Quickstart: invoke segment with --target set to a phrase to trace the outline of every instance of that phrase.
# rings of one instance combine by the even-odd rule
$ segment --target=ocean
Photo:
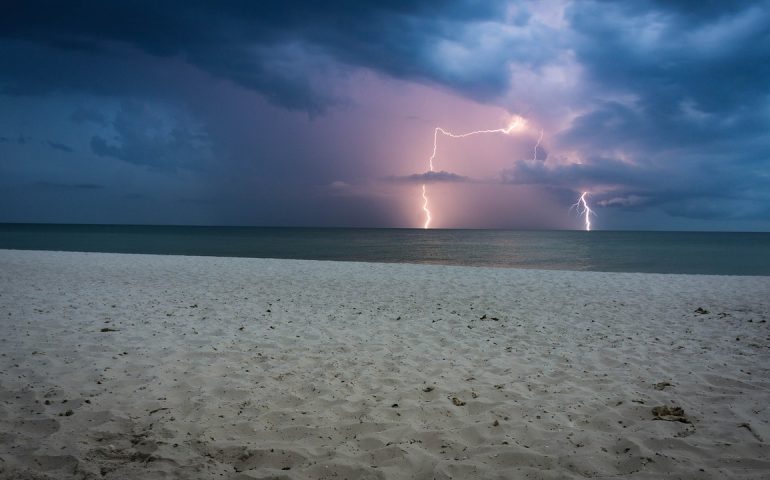
[[[770,275],[770,233],[686,232],[454,230],[329,228],[198,227],[193,226],[56,225],[45,224],[0,224],[0,249],[11,249],[189,255],[407,263],[616,272],[640,272],[727,275]]]

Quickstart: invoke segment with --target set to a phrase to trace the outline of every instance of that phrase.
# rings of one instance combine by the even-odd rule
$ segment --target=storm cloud
[[[398,183],[445,183],[468,182],[475,181],[469,177],[446,171],[431,171],[420,174],[413,174],[405,176],[395,176],[387,177],[387,180]]]
[[[74,149],[62,143],[49,140],[45,143],[53,149],[65,152],[66,153],[70,153],[74,152]]]
[[[529,62],[539,58],[538,53],[521,47],[512,36],[494,30],[498,18],[505,14],[505,2],[475,2],[466,0],[446,2],[440,9],[429,1],[388,1],[372,3],[351,1],[295,2],[290,6],[278,1],[252,2],[111,2],[62,4],[54,1],[18,2],[7,10],[0,21],[0,36],[7,38],[3,54],[15,60],[5,74],[4,92],[13,94],[40,93],[70,88],[109,91],[131,90],[137,86],[117,77],[114,66],[107,72],[109,83],[93,75],[93,68],[79,68],[78,61],[83,55],[96,60],[140,52],[150,56],[178,59],[213,75],[260,92],[279,105],[318,113],[336,101],[332,93],[316,86],[316,75],[349,65],[370,68],[397,77],[436,82],[482,99],[502,93],[510,80],[501,66],[513,51]],[[49,67],[62,72],[56,79],[41,74]],[[62,53],[68,54],[77,62],[69,69]],[[488,24],[490,30],[480,39],[477,30]],[[35,60],[28,57],[33,51],[37,54]]]
[[[491,198],[508,188],[519,198],[532,192],[567,210],[576,195],[588,190],[602,228],[770,229],[770,1],[473,1],[291,2],[62,2],[33,0],[6,6],[0,23],[0,133],[0,200],[16,209],[8,219],[78,221],[45,210],[47,204],[24,185],[100,185],[99,189],[79,189],[79,195],[97,194],[101,208],[82,218],[114,223],[141,221],[144,211],[154,222],[166,221],[158,204],[206,205],[173,221],[204,223],[406,226],[422,224],[413,205],[418,184],[433,184],[449,203],[452,187],[472,193],[491,183],[477,203],[495,227],[503,216],[516,228],[516,203]],[[433,128],[440,125],[457,132],[504,127],[507,114],[527,119],[527,135],[440,144],[438,171],[425,173]],[[530,145],[543,132],[542,145]],[[324,187],[339,182],[345,190]]]

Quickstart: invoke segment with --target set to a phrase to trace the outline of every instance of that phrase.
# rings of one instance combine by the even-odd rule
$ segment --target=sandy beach
[[[770,478],[770,277],[740,277],[602,273],[258,259],[45,252],[0,250],[0,479],[372,479],[753,478]]]

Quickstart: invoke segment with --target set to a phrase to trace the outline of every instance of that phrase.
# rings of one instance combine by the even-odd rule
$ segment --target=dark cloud
[[[623,6],[629,14],[645,14],[663,12],[671,12],[697,21],[711,20],[740,11],[757,4],[756,0],[735,0],[728,2],[721,0],[632,0],[624,2]],[[600,0],[600,3],[610,4],[619,2],[612,0]]]
[[[16,138],[10,137],[0,137],[0,143],[9,143],[14,142],[19,144],[20,145],[26,145],[27,143],[28,142],[32,140],[32,138],[25,135],[23,135],[19,134]]]
[[[62,143],[56,142],[51,140],[47,140],[46,144],[53,149],[65,152],[66,153],[70,153],[75,152],[73,148]]]
[[[6,8],[0,22],[0,36],[15,42],[26,42],[28,48],[43,48],[33,60],[15,55],[21,45],[0,53],[13,67],[6,72],[4,91],[11,93],[38,92],[63,86],[57,79],[30,73],[56,70],[69,77],[69,83],[88,89],[100,89],[101,79],[92,77],[93,72],[66,61],[62,51],[100,59],[122,53],[116,46],[125,45],[152,56],[179,58],[211,74],[260,92],[281,105],[318,112],[337,99],[318,85],[309,71],[329,67],[330,61],[378,70],[393,76],[440,83],[483,99],[503,92],[509,81],[506,70],[500,66],[512,52],[534,60],[535,53],[503,38],[490,51],[466,30],[468,26],[498,19],[506,11],[504,2],[475,2],[468,0],[445,1],[439,9],[430,1],[386,1],[373,3],[342,0],[334,2],[293,2],[290,6],[278,1],[250,2],[111,2],[62,4],[54,1],[18,2]],[[456,49],[464,68],[454,68],[440,52]],[[35,76],[36,81],[30,84],[22,80]],[[477,51],[489,56],[472,55]]]
[[[582,2],[573,4],[568,10],[569,24],[574,31],[574,52],[597,94],[613,99],[596,102],[575,120],[570,128],[559,136],[560,146],[592,153],[621,150],[643,162],[664,160],[663,156],[674,149],[678,151],[669,161],[680,162],[682,157],[709,157],[719,152],[727,162],[741,162],[747,156],[752,163],[768,161],[768,139],[765,134],[770,128],[770,23],[770,2],[672,2],[630,1],[626,2]]]
[[[90,147],[94,154],[101,157],[110,157],[134,164],[148,167],[159,170],[175,170],[179,168],[200,168],[209,155],[209,148],[206,136],[180,124],[180,118],[168,115],[143,103],[127,101],[122,103],[118,112],[110,123],[116,135],[109,139],[99,135],[91,136]]]
[[[766,173],[770,165],[770,83],[770,1],[717,2],[631,0],[623,2],[573,2],[567,10],[575,55],[597,100],[574,119],[571,125],[553,140],[562,149],[580,152],[582,164],[559,166],[522,163],[502,175],[506,182],[531,183],[572,189],[585,188],[606,192],[594,198],[602,207],[623,209],[658,208],[672,216],[701,219],[742,218],[768,219],[766,205],[770,183]],[[614,159],[622,151],[622,159]]]
[[[101,112],[97,110],[81,107],[79,107],[71,114],[70,119],[77,124],[92,123],[104,127],[108,126],[109,124],[105,115]]]
[[[424,173],[405,176],[392,176],[387,178],[388,181],[400,183],[462,183],[473,182],[474,180],[468,177],[445,171],[430,171]]]
[[[673,216],[698,219],[729,218],[766,219],[769,211],[770,191],[757,187],[757,180],[746,176],[743,171],[732,169],[729,165],[711,164],[700,165],[700,169],[674,162],[657,165],[646,163],[634,164],[609,158],[592,158],[588,163],[549,166],[542,162],[520,161],[516,166],[501,173],[501,180],[505,183],[521,185],[538,185],[564,192],[574,197],[582,191],[590,191],[593,204],[601,207],[634,210],[649,207],[656,207]]]
[[[201,192],[217,181],[220,190],[229,192],[230,181],[244,191],[260,190],[264,206],[291,192],[292,215],[309,215],[303,187],[359,177],[362,185],[389,172],[361,154],[378,145],[356,145],[363,137],[395,142],[387,134],[366,135],[379,120],[367,117],[356,139],[347,134],[351,124],[302,123],[288,116],[277,119],[276,111],[308,112],[316,119],[333,105],[338,107],[327,119],[348,108],[351,72],[374,71],[377,81],[391,82],[393,78],[435,87],[521,115],[545,131],[544,142],[533,154],[537,161],[516,163],[499,177],[502,183],[537,186],[570,204],[577,192],[589,191],[597,208],[623,212],[637,210],[690,219],[749,218],[770,221],[770,1],[662,0],[519,2],[457,0],[438,3],[426,0],[295,2],[262,1],[68,2],[30,0],[6,6],[0,19],[0,99],[50,98],[66,104],[65,113],[41,110],[41,119],[57,113],[67,124],[39,130],[30,116],[21,124],[24,105],[0,111],[1,143],[27,144],[30,139],[59,138],[74,147],[50,140],[41,144],[61,151],[88,150],[104,161],[170,179],[181,170],[200,172]],[[404,183],[475,182],[470,178],[448,172],[430,172],[385,180]],[[321,214],[344,219],[349,205],[340,194],[328,205],[344,210]],[[396,95],[373,88],[366,96]],[[462,118],[465,112],[446,110],[446,117]],[[387,218],[384,203],[371,207]],[[45,162],[30,164],[30,176]],[[31,144],[22,155],[37,155]],[[15,136],[16,127],[32,136]],[[229,205],[217,204],[228,216]],[[280,206],[274,215],[284,221]]]
[[[44,181],[40,181],[33,184],[36,187],[44,189],[55,190],[100,190],[105,188],[104,186],[96,184],[87,183],[73,184],[56,182]]]
[[[692,108],[707,114],[719,114],[748,105],[767,96],[770,62],[770,2],[704,2],[701,9],[691,8],[695,2],[633,2],[578,2],[569,7],[569,22],[576,35],[574,47],[578,59],[597,83],[616,92],[634,93],[641,108],[665,118],[676,113],[684,102],[690,101]]]

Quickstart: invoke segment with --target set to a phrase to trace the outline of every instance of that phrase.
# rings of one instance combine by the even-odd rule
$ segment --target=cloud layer
[[[605,228],[770,229],[770,5],[770,1],[569,1],[527,2],[423,1],[241,2],[62,2],[33,0],[7,7],[0,19],[0,163],[5,201],[17,210],[5,220],[79,221],[43,207],[55,191],[50,185],[100,185],[100,189],[79,189],[79,195],[94,194],[118,216],[131,203],[140,221],[143,211],[163,222],[157,202],[204,205],[180,222],[408,226],[422,223],[410,209],[416,183],[439,185],[449,203],[451,185],[493,183],[536,198],[565,204],[579,192],[589,191]],[[452,162],[441,171],[424,173],[432,128],[439,124],[455,131],[504,127],[506,119],[496,112],[520,115],[545,136],[534,162],[530,137],[511,137],[512,147],[472,142],[473,151],[439,151]],[[497,227],[502,216],[518,227],[515,207],[490,197],[483,214]],[[335,182],[356,193],[357,203],[321,187]],[[137,221],[133,218],[110,218],[109,208],[83,216],[101,221]]]

